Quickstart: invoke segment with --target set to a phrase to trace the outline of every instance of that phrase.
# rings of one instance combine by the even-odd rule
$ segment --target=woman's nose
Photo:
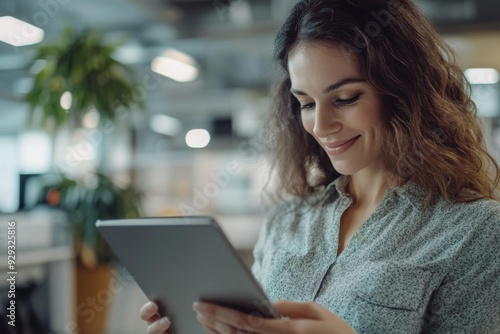
[[[341,124],[334,114],[334,112],[331,108],[318,106],[316,109],[315,114],[315,120],[313,130],[313,132],[317,138],[326,138],[329,134],[338,132],[342,128]]]

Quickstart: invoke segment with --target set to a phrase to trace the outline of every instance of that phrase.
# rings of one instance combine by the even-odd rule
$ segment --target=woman
[[[276,301],[275,306],[284,319],[250,321],[246,315],[214,305],[199,303],[195,305],[198,321],[211,333],[444,333],[500,333],[500,205],[498,197],[500,169],[486,149],[482,132],[462,72],[453,61],[453,54],[410,0],[389,1],[385,0],[303,0],[295,6],[275,39],[275,57],[283,69],[283,77],[276,91],[271,127],[275,168],[282,193],[297,198],[275,208],[266,221],[254,251],[255,261],[252,270],[270,299]],[[149,322],[148,333],[165,333],[169,326],[168,319],[157,320],[157,307],[149,302],[141,310],[141,317]]]

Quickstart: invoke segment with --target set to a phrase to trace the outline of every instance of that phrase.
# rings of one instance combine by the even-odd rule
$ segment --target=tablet
[[[191,334],[206,333],[196,319],[192,306],[195,301],[206,301],[229,307],[256,316],[271,318],[279,317],[251,273],[230,243],[220,227],[213,218],[204,216],[148,218],[97,221],[96,226],[117,257],[133,277],[148,298],[157,302],[160,307],[160,313],[169,317],[172,324],[171,328],[175,334]]]

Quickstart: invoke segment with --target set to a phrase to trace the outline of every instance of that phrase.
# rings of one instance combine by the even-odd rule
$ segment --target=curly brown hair
[[[428,194],[426,206],[438,197],[457,202],[468,202],[483,198],[497,199],[495,192],[500,189],[500,169],[493,156],[488,153],[475,106],[470,96],[470,86],[456,63],[453,51],[440,37],[428,20],[411,0],[303,0],[296,4],[278,33],[275,42],[275,59],[280,65],[280,75],[275,86],[273,111],[267,129],[272,141],[273,153],[272,168],[278,178],[278,189],[305,200],[341,175],[334,169],[328,156],[312,136],[307,133],[301,124],[299,103],[290,92],[291,82],[288,70],[288,54],[298,42],[324,42],[339,46],[357,61],[362,76],[381,94],[387,125],[383,154],[389,172],[400,185],[411,180],[425,188]]]

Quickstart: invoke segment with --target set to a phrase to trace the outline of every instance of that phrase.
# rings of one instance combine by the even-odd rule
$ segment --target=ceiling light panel
[[[22,46],[40,43],[44,37],[44,32],[42,29],[28,23],[20,20],[11,16],[2,16],[0,19],[0,40],[6,43],[17,47]]]

